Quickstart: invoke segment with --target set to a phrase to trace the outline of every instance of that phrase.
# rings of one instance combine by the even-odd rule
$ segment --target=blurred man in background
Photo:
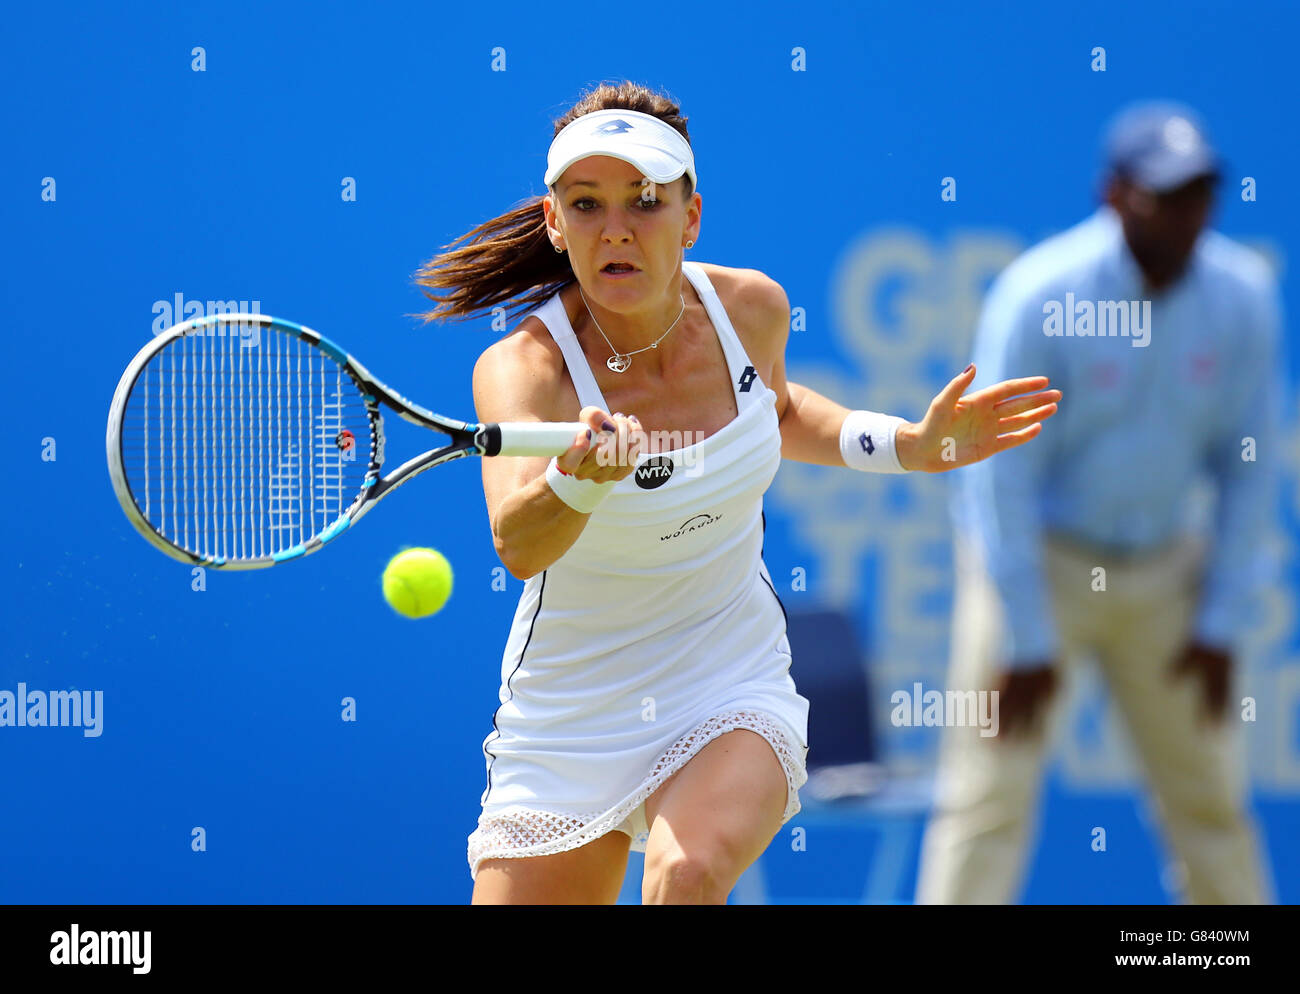
[[[1063,671],[1082,657],[1096,660],[1136,746],[1190,903],[1255,903],[1272,901],[1246,805],[1241,713],[1233,695],[1234,654],[1267,571],[1264,538],[1275,503],[1279,302],[1272,276],[1261,258],[1206,227],[1220,165],[1194,112],[1174,104],[1142,104],[1121,113],[1108,132],[1105,206],[1083,223],[1030,249],[1004,271],[989,292],[975,339],[976,387],[1015,375],[1044,374],[1064,392],[1060,411],[1038,441],[959,472],[954,504],[956,580],[950,690],[999,690],[1000,733],[982,738],[975,727],[946,727],[941,750],[936,808],[923,841],[918,903],[1002,903],[1017,900],[1034,830],[1042,764],[1063,709]],[[1207,539],[1189,529],[1190,496],[1207,476],[1215,484],[1215,518]],[[1085,834],[1053,845],[1088,846],[1094,840]]]

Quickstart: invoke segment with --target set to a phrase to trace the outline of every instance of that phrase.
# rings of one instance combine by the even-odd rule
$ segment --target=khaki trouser
[[[918,903],[1007,903],[1018,899],[1025,862],[1037,833],[1037,804],[1043,761],[1065,711],[1066,670],[1085,655],[1095,658],[1137,750],[1170,846],[1180,861],[1187,901],[1194,904],[1271,903],[1246,805],[1239,700],[1230,690],[1226,722],[1215,727],[1202,718],[1203,684],[1192,676],[1170,681],[1167,668],[1189,637],[1199,591],[1200,549],[1188,540],[1141,560],[1127,561],[1048,538],[1043,549],[1050,599],[1062,645],[1061,677],[1038,735],[980,737],[978,726],[945,727],[941,744],[935,808],[923,839],[916,899]],[[992,689],[999,673],[998,647],[1002,636],[1001,609],[990,580],[970,550],[959,541],[949,690]],[[1093,591],[1093,569],[1105,568],[1105,592]],[[1087,834],[1071,844],[1091,845]]]

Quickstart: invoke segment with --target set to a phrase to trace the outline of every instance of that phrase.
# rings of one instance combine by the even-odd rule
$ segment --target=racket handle
[[[579,432],[587,430],[588,425],[576,423],[502,423],[485,427],[500,429],[500,448],[495,454],[511,456],[558,456],[570,447]]]

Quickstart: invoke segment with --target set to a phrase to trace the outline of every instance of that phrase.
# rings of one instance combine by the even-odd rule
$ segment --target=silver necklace
[[[684,311],[684,296],[680,297],[682,305],[678,316],[665,332],[650,345],[628,353],[619,353],[608,339],[591,312],[580,287],[579,292],[593,322],[613,353],[606,361],[608,368],[617,373],[622,373],[630,366],[631,356],[652,349],[656,349],[658,345],[673,329],[680,320]]]

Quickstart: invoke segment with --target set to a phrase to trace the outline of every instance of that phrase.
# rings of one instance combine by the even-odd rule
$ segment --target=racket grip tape
[[[569,449],[578,433],[587,430],[587,425],[580,423],[540,423],[502,423],[485,425],[487,440],[485,455],[530,456],[557,456]]]

